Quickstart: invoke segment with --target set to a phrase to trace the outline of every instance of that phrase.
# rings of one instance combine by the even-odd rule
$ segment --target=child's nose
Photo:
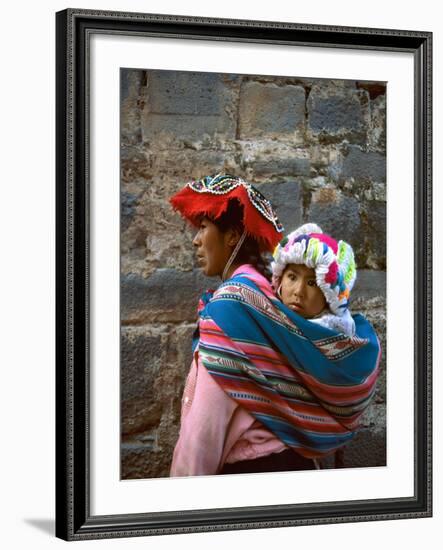
[[[298,296],[302,296],[304,293],[305,289],[305,285],[303,281],[297,281],[295,285],[295,292]]]
[[[199,238],[199,233],[197,233],[194,238],[192,242],[193,246],[199,246],[200,241]]]

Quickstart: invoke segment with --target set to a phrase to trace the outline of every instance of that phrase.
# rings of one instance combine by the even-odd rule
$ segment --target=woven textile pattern
[[[356,336],[348,337],[302,318],[275,298],[270,284],[252,268],[246,265],[244,271],[220,286],[217,291],[203,295],[199,304],[199,323],[193,346],[198,346],[204,366],[225,392],[271,431],[289,447],[308,458],[319,458],[333,452],[355,436],[362,414],[368,405],[374,392],[379,370],[380,348],[378,339],[372,327],[363,316],[355,314]]]

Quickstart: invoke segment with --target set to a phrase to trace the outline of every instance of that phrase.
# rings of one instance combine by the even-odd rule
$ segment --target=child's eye
[[[288,273],[288,278],[292,281],[294,281],[296,279],[296,275],[292,272]]]
[[[308,285],[311,286],[316,286],[316,280],[312,279],[308,281]]]

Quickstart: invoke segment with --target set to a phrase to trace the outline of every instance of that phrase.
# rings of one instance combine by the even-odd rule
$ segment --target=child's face
[[[310,318],[314,317],[323,311],[326,307],[326,300],[322,291],[317,285],[314,269],[305,266],[301,264],[289,264],[283,273],[281,281],[281,297],[284,304],[300,315],[305,318]]]

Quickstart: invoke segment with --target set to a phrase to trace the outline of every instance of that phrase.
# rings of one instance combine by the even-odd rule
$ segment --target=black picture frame
[[[75,540],[210,531],[429,517],[432,513],[432,418],[431,413],[432,301],[432,198],[431,193],[432,33],[397,30],[339,27],[273,22],[220,19],[180,16],[69,9],[56,14],[56,301],[56,536],[66,540]],[[219,509],[92,516],[90,512],[89,425],[89,264],[89,39],[95,33],[248,42],[329,48],[348,48],[412,53],[414,57],[415,153],[415,232],[414,359],[415,373],[413,406],[415,413],[414,496],[346,502],[324,502],[312,504],[272,505]]]

